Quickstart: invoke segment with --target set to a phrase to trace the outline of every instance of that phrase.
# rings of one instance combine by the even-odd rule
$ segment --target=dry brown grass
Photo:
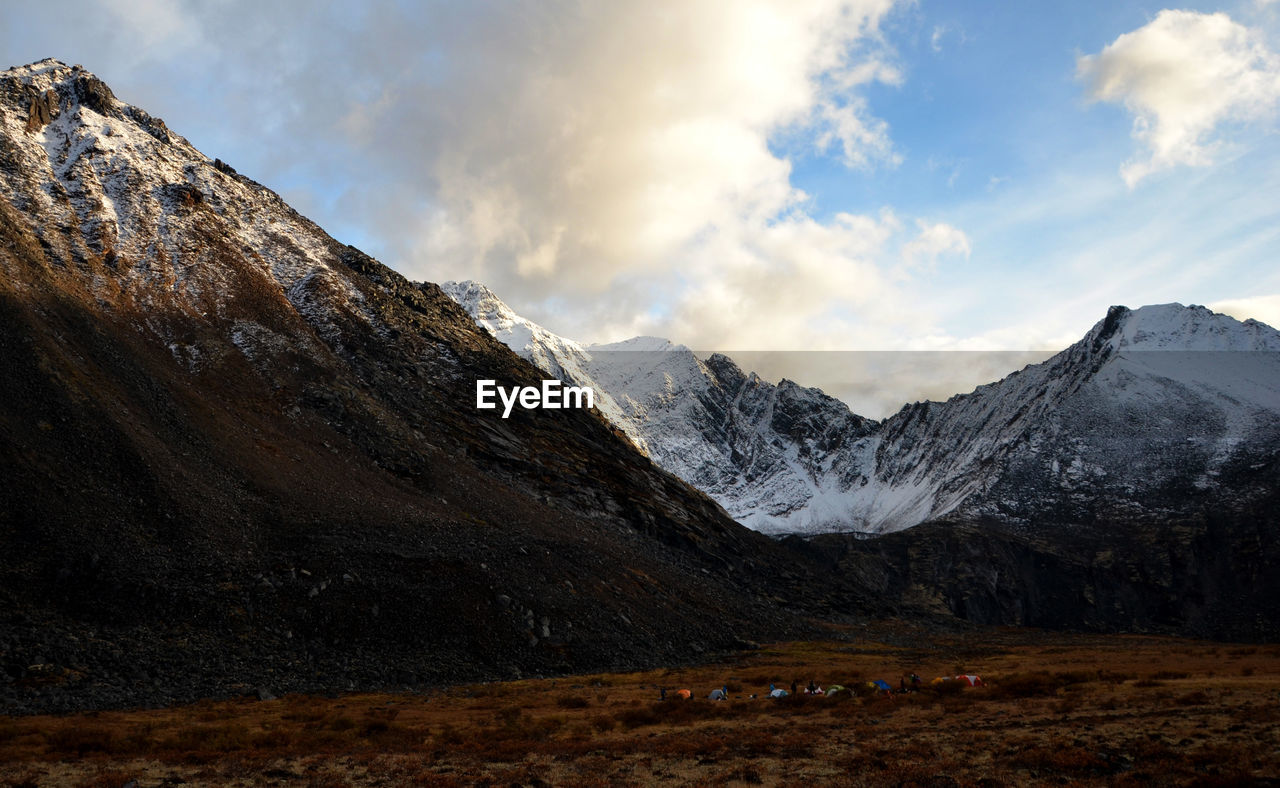
[[[625,785],[659,783],[693,785],[1245,785],[1280,772],[1280,646],[1230,646],[1159,638],[1070,636],[1005,630],[948,639],[894,639],[922,644],[910,647],[848,642],[779,644],[696,668],[453,687],[428,695],[288,696],[277,701],[224,700],[159,710],[0,719],[0,786],[80,785],[107,788],[137,779],[140,784],[348,786],[385,785]],[[881,677],[896,687],[903,674],[950,675],[959,667],[983,676],[988,686],[969,689],[951,681],[914,694],[886,696],[866,689],[865,681]],[[810,679],[853,687],[856,693],[835,698],[765,699],[769,683],[806,685]],[[731,689],[729,702],[706,701],[707,692],[725,684]],[[693,688],[694,700],[674,700],[674,689]],[[669,701],[658,702],[659,687],[667,687]]]

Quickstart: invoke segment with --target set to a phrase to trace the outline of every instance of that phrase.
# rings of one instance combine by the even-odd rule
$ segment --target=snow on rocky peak
[[[66,258],[82,262],[89,274],[93,297],[104,303],[130,303],[147,310],[166,308],[233,320],[232,306],[219,296],[247,280],[291,304],[300,317],[321,333],[335,334],[338,323],[349,317],[372,320],[340,259],[345,248],[283,202],[275,193],[198,150],[148,112],[119,100],[107,85],[85,69],[50,59],[0,72],[0,188],[18,211],[39,218],[35,230],[42,242]],[[200,351],[177,337],[161,337],[181,362],[195,364]],[[252,357],[257,339],[273,333],[261,325],[241,331],[237,345]]]
[[[636,337],[616,343],[583,345],[558,336],[516,314],[484,286],[473,282],[449,282],[441,286],[484,328],[543,371],[578,385],[594,386],[601,412],[624,432],[660,466],[707,493],[740,522],[768,534],[842,529],[854,486],[865,481],[848,461],[852,448],[875,422],[853,415],[844,404],[820,392],[785,381],[776,386],[739,369],[728,357],[717,354],[703,361],[687,348],[658,337]]]
[[[609,403],[607,415],[661,466],[713,497],[739,522],[766,533],[845,531],[884,533],[942,518],[981,518],[1029,528],[1039,523],[1088,521],[1101,511],[1168,512],[1184,503],[1166,491],[1180,487],[1210,495],[1232,496],[1232,470],[1275,460],[1280,439],[1280,332],[1255,321],[1240,322],[1197,306],[1115,307],[1079,342],[1050,359],[945,402],[913,403],[880,424],[857,416],[832,397],[785,380],[774,386],[718,354],[702,361],[686,348],[652,336],[587,347],[559,337],[518,316],[484,287],[466,282],[445,287],[486,328],[539,367],[579,384],[592,385]]]
[[[1049,523],[1095,522],[1109,512],[1131,516],[1177,512],[1194,492],[1197,506],[1228,503],[1237,492],[1243,468],[1272,466],[1280,447],[1280,332],[1253,320],[1243,323],[1200,307],[1173,304],[1139,308],[1114,307],[1080,341],[1050,359],[943,403],[915,403],[883,422],[869,497],[851,512],[863,530],[894,531],[939,517],[994,520],[1030,528]],[[877,508],[881,497],[892,505]]]
[[[1203,306],[1171,304],[1145,306],[1133,311],[1121,306],[1111,307],[1106,319],[1097,327],[1098,332],[1108,332],[1108,341],[1117,350],[1236,351],[1280,351],[1280,335],[1271,327],[1252,319],[1241,322],[1229,316],[1215,313]]]
[[[559,336],[515,313],[488,288],[481,283],[469,281],[445,281],[439,287],[461,306],[480,326],[538,368],[570,385],[592,387],[595,391],[595,403],[597,410],[622,431],[642,453],[649,454],[644,436],[607,389],[596,382],[592,375],[593,363],[592,354],[575,342]]]
[[[586,356],[580,345],[557,335],[515,313],[490,290],[482,284],[472,281],[449,281],[440,285],[444,292],[456,301],[484,328],[523,357],[534,362],[538,367],[568,382],[582,382],[583,366]]]

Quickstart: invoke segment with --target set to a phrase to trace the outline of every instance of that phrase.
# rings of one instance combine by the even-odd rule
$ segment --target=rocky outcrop
[[[41,129],[50,122],[59,113],[59,101],[57,92],[51,89],[39,93],[35,93],[31,96],[28,106],[28,118],[25,130],[30,133]]]

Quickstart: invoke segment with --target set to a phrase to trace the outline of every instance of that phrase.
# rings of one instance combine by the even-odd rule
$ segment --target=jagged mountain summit
[[[854,607],[811,564],[730,520],[712,501],[648,461],[599,416],[584,410],[518,411],[507,421],[475,410],[475,379],[534,386],[540,373],[482,330],[435,285],[412,283],[356,249],[334,240],[264,187],[200,152],[153,116],[116,98],[102,81],[78,66],[48,60],[0,73],[0,567],[0,676],[6,710],[169,702],[268,685],[275,690],[374,687],[671,662],[794,630],[796,611]]]
[[[918,483],[930,522],[867,541],[828,534],[805,544],[825,554],[843,574],[864,579],[870,590],[887,598],[910,598],[976,622],[1127,631],[1177,631],[1199,637],[1273,641],[1280,636],[1280,375],[1280,338],[1274,329],[1253,321],[1240,322],[1202,308],[1172,304],[1131,310],[1116,306],[1079,342],[1054,358],[944,403],[919,403],[886,421],[878,451],[894,461],[879,466],[884,483]]]
[[[914,403],[880,423],[857,417],[836,399],[784,380],[776,387],[742,371],[722,354],[702,361],[684,347],[647,337],[609,345],[578,345],[519,317],[482,285],[448,282],[444,288],[486,329],[547,372],[598,389],[610,402],[609,416],[659,464],[712,496],[743,524],[768,533],[843,531],[884,534],[939,519],[996,521],[1023,527],[1096,521],[1113,512],[1175,513],[1191,506],[1251,497],[1232,469],[1271,467],[1280,447],[1280,332],[1255,321],[1240,322],[1202,308],[1171,304],[1131,310],[1116,306],[1079,342],[1049,360],[945,402]]]
[[[486,330],[547,373],[574,384],[595,388],[601,412],[659,465],[711,496],[741,523],[766,534],[847,529],[848,515],[860,485],[866,485],[861,458],[876,422],[855,415],[839,400],[784,379],[777,386],[741,369],[728,357],[717,353],[704,360],[685,347],[657,337],[638,337],[616,343],[583,345],[561,337],[515,313],[483,284],[469,282],[446,282],[441,286]]]
[[[994,520],[1022,527],[1100,522],[1117,515],[1175,515],[1193,507],[1241,505],[1256,492],[1250,478],[1256,470],[1273,474],[1280,451],[1280,332],[1253,320],[1242,322],[1201,307],[1171,304],[1138,308],[1114,307],[1084,338],[1053,358],[943,403],[916,403],[884,422],[877,451],[877,478],[889,489],[920,489],[916,519]],[[892,527],[909,524],[899,519],[886,522]]]
[[[544,371],[567,383],[584,385],[593,380],[590,370],[594,356],[577,343],[559,336],[515,313],[485,286],[475,282],[451,282],[440,284],[441,289],[473,317],[479,325],[503,343]],[[611,423],[620,428],[637,449],[648,455],[647,443],[635,423],[607,390],[593,385],[596,395],[595,406]]]

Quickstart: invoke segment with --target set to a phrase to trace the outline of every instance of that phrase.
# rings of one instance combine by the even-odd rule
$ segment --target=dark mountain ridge
[[[841,583],[818,583],[811,564],[729,519],[718,506],[632,450],[598,415],[583,411],[516,411],[509,420],[479,417],[473,406],[476,377],[530,386],[540,373],[483,332],[434,285],[412,283],[358,251],[333,240],[262,186],[198,152],[154,117],[121,102],[91,73],[49,60],[0,73],[0,463],[6,483],[0,487],[0,694],[7,710],[166,702],[267,686],[275,690],[359,688],[674,663],[754,639],[792,635],[804,626],[796,613],[830,611]]]

